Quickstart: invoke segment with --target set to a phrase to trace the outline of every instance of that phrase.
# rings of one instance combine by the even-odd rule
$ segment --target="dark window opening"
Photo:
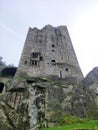
[[[68,71],[68,68],[64,69],[67,71]]]
[[[34,65],[34,61],[31,60],[30,63],[32,65]]]
[[[24,64],[27,64],[27,61],[24,61]]]
[[[41,55],[40,57],[40,61],[43,61],[43,57]]]
[[[54,50],[51,51],[54,52]]]
[[[42,43],[42,40],[39,40],[39,43]]]
[[[60,58],[63,59],[63,57]]]
[[[4,88],[4,83],[0,82],[0,93],[2,93]]]
[[[52,63],[55,63],[55,60],[51,60]]]
[[[39,57],[39,53],[37,52],[35,52],[31,54],[31,57],[34,58],[38,58]]]
[[[98,96],[98,93],[96,93],[96,96]]]
[[[52,47],[55,47],[54,43],[53,45],[52,43]]]
[[[36,61],[35,61],[35,65],[36,67],[38,62]]]
[[[34,60],[31,60],[30,63],[30,65],[33,65],[37,66],[38,65],[38,61]]]

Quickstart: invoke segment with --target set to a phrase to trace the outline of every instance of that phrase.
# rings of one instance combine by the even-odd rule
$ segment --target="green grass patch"
[[[81,129],[87,130],[85,129],[90,130],[98,130],[98,120],[86,120],[82,123],[81,123],[69,124],[71,125],[66,124],[62,126],[57,126],[49,128],[43,128],[40,130],[73,130],[78,129],[83,130]]]

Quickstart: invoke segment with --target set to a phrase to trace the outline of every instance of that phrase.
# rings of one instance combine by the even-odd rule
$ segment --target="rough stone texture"
[[[4,107],[4,117],[1,112],[0,116],[1,117],[7,121],[8,121],[8,125],[12,127],[14,129],[18,130],[22,128],[22,129],[26,130],[30,129],[31,130],[38,130],[39,125],[41,127],[46,125],[45,120],[45,89],[44,85],[46,85],[46,83],[42,82],[44,81],[37,78],[32,79],[30,78],[26,79],[22,78],[14,78],[14,79],[6,84],[7,85],[7,89],[5,93],[4,94],[4,98],[3,96],[2,101],[0,100],[3,104],[0,108],[0,112]],[[9,118],[11,123],[12,121],[12,124],[10,124],[8,120]],[[6,118],[6,119],[4,118],[5,116]],[[1,119],[0,121],[1,123]]]
[[[40,127],[44,127],[48,126],[57,125],[58,120],[63,116],[66,114],[76,115],[82,117],[84,117],[87,112],[91,106],[92,104],[96,103],[97,106],[98,104],[98,99],[96,93],[97,86],[98,84],[94,83],[92,85],[86,86],[84,84],[84,81],[86,85],[87,84],[88,80],[88,75],[82,82],[78,83],[73,80],[74,79],[67,78],[67,80],[63,79],[59,79],[57,80],[56,78],[53,80],[46,78],[32,78],[28,77],[27,79],[23,78],[15,78],[10,82],[7,83],[7,91],[4,95],[3,101],[16,110],[20,111],[20,115],[18,112],[18,115],[12,112],[12,114],[11,118],[14,122],[14,120],[12,117],[17,118],[17,120],[15,126],[19,129],[18,125],[22,120],[23,122],[22,123],[27,125],[22,126],[26,130],[30,129],[31,130],[36,130],[40,125]],[[97,76],[94,78],[93,74],[91,74],[91,78],[89,75],[89,78],[97,79]],[[2,114],[1,113],[1,117],[5,119],[5,115],[4,118]],[[13,109],[9,111],[8,111],[10,114]],[[27,122],[24,122],[28,120],[28,125]],[[39,120],[41,124],[39,125]],[[93,73],[93,71],[89,72]]]
[[[74,82],[70,82],[70,80],[67,80],[67,82],[63,81],[63,80],[60,82],[57,81],[55,85],[52,85],[48,91],[48,99],[50,103],[51,104],[49,108],[52,110],[55,108],[53,107],[59,104],[58,108],[56,107],[59,111],[59,109],[63,111],[64,114],[68,113],[72,115],[76,115],[80,117],[82,117],[86,116],[87,112],[90,111],[91,111],[90,115],[94,112],[96,111],[96,115],[98,112],[98,67],[96,67],[84,78],[82,82],[78,83],[78,84]],[[49,119],[49,116],[48,117]],[[51,117],[50,118],[51,120]]]
[[[46,25],[45,27],[40,30],[36,28],[29,28],[28,34],[26,39],[25,43],[21,57],[17,73],[16,75],[27,75],[31,77],[48,77],[55,76],[60,78],[73,77],[77,78],[79,80],[83,79],[83,76],[77,60],[72,44],[72,43],[69,36],[68,31],[66,26],[53,27],[50,25]]]
[[[5,93],[4,92],[2,96],[2,100],[0,99],[1,106],[0,108],[4,115],[4,116],[2,117],[6,119],[2,121],[9,126],[8,129],[10,126],[10,129],[15,129],[17,130],[22,128],[23,129],[28,130],[29,128],[29,118],[28,113],[29,95],[27,84],[24,80],[21,79],[21,82],[20,79],[17,80],[15,80],[14,88],[12,89],[10,89],[10,85],[12,84],[11,82],[7,82],[6,87],[8,88]],[[24,86],[24,90],[22,86],[20,88],[20,84]],[[0,119],[0,124],[2,120],[3,119]],[[16,89],[16,87],[17,85],[18,89]]]
[[[82,86],[84,87],[84,90],[86,90],[90,93],[91,97],[92,95],[94,99],[97,106],[98,108],[98,67],[96,67],[90,72],[89,73],[85,78],[84,78],[82,82]]]

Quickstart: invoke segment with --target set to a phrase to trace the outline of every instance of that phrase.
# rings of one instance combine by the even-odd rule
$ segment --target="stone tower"
[[[82,73],[77,60],[76,55],[74,51],[70,37],[68,33],[67,27],[65,26],[52,27],[51,25],[47,25],[40,30],[36,28],[29,28],[29,29],[26,40],[24,46],[20,61],[17,73],[16,75],[18,75],[25,74],[31,77],[54,77],[61,78],[63,79],[67,77],[71,77],[81,80],[83,77]]]
[[[14,78],[12,81],[7,83],[6,96],[5,94],[4,99],[7,103],[7,111],[9,105],[10,111],[8,111],[8,113],[12,113],[12,117],[8,114],[14,124],[14,128],[20,129],[22,128],[26,130],[39,130],[39,127],[46,127],[54,125],[58,122],[62,114],[63,113],[67,113],[74,114],[79,111],[81,110],[81,114],[82,112],[83,105],[81,108],[81,103],[79,104],[80,99],[79,97],[79,102],[77,97],[74,98],[73,95],[75,93],[77,85],[77,82],[82,80],[83,76],[76,57],[71,41],[69,36],[68,31],[66,26],[53,27],[50,25],[48,25],[43,28],[39,30],[40,29],[34,28],[29,28],[28,34],[25,42],[18,69]],[[14,108],[15,112],[14,113],[12,108]],[[74,89],[74,84],[75,86],[75,92]],[[84,98],[82,94],[83,100]],[[76,102],[74,101],[77,100]]]

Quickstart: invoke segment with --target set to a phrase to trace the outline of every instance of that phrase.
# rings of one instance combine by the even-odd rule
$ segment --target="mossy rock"
[[[0,121],[0,130],[13,130],[13,128],[9,126],[6,122]]]

